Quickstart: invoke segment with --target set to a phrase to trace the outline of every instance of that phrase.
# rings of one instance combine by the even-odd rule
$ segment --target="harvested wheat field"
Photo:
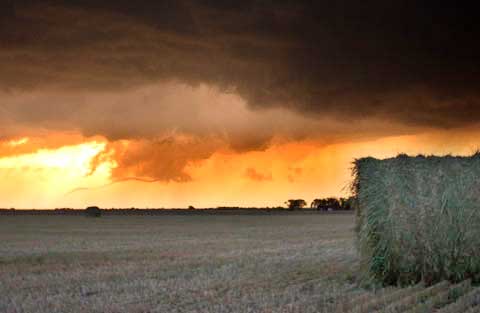
[[[105,216],[97,219],[80,216],[0,216],[0,312],[39,312],[231,312],[329,312],[336,302],[362,293],[356,284],[354,275],[357,258],[354,245],[354,214],[287,214],[287,215],[215,216],[188,215],[184,216]]]

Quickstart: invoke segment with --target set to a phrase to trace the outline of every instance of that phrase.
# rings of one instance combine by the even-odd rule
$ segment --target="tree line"
[[[52,210],[44,209],[33,209],[17,210],[13,208],[8,209],[0,208],[0,216],[3,215],[84,215],[90,217],[99,217],[105,214],[110,215],[161,215],[192,214],[192,212],[200,214],[232,214],[241,213],[245,214],[270,213],[282,212],[286,210],[301,210],[308,207],[307,201],[301,199],[291,199],[285,202],[286,206],[268,207],[230,207],[202,208],[198,209],[190,205],[188,209],[174,208],[106,208],[102,209],[96,206],[90,206],[85,209],[57,208]],[[354,209],[354,197],[344,198],[331,198],[324,198],[314,199],[310,205],[311,209],[322,211],[345,211]]]
[[[329,197],[327,198],[322,198],[314,199],[311,203],[309,208],[314,209],[321,211],[335,211],[354,210],[354,197],[340,198]],[[307,202],[302,199],[291,199],[285,202],[289,210],[299,210],[303,209],[307,207]]]

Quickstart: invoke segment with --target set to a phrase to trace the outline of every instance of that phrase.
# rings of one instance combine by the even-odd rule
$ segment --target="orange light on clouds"
[[[0,194],[2,198],[2,205],[14,206],[26,208],[35,207],[51,207],[58,203],[67,192],[81,184],[86,184],[92,186],[101,185],[109,182],[111,169],[117,166],[113,160],[109,160],[97,165],[94,172],[92,173],[91,163],[94,157],[105,150],[106,143],[93,141],[76,145],[66,146],[56,149],[41,149],[33,153],[8,156],[0,158]],[[27,144],[27,140],[22,144]]]
[[[317,197],[338,196],[348,196],[352,162],[356,158],[368,156],[382,158],[395,156],[399,153],[418,154],[471,154],[479,148],[477,140],[480,131],[473,129],[466,131],[439,131],[415,135],[387,137],[329,144],[320,143],[313,140],[279,142],[259,151],[237,152],[224,148],[203,159],[188,162],[184,170],[192,180],[186,181],[162,181],[157,179],[131,180],[112,176],[112,171],[119,166],[114,158],[119,157],[113,147],[128,147],[134,143],[127,140],[117,141],[115,145],[103,138],[85,139],[78,144],[78,136],[72,138],[75,144],[48,149],[38,149],[30,153],[9,154],[0,158],[0,207],[37,208],[72,207],[80,208],[93,204],[105,207],[186,207],[191,204],[197,207],[238,206],[280,206],[289,198],[303,198],[309,202]],[[35,142],[34,138],[14,139],[16,147],[27,148]]]
[[[19,146],[25,144],[29,141],[29,138],[25,137],[15,140],[11,140],[7,142],[7,145],[11,147],[14,147]]]

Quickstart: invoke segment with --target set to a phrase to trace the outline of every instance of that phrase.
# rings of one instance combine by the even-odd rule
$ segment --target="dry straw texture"
[[[411,284],[422,280],[429,284],[443,280],[460,281],[467,278],[474,278],[480,271],[480,153],[468,157],[446,157],[425,156],[410,157],[402,154],[394,158],[380,160],[372,158],[363,158],[355,161],[353,190],[357,197],[357,231],[361,262],[367,279],[386,284]]]

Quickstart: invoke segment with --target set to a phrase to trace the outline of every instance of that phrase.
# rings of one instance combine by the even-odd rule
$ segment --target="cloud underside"
[[[420,129],[455,128],[475,125],[480,118],[479,27],[471,8],[435,6],[401,1],[373,1],[368,4],[345,1],[314,5],[299,1],[243,1],[237,5],[215,4],[209,1],[135,1],[63,1],[51,1],[39,4],[34,1],[13,1],[0,8],[0,140],[40,131],[72,131],[87,136],[104,136],[116,148],[119,167],[115,176],[139,176],[162,180],[184,181],[189,179],[182,170],[189,162],[207,158],[220,148],[244,151],[263,149],[279,138],[297,140],[313,139],[321,143],[415,132]],[[252,170],[244,174],[254,180],[268,180],[269,176]],[[134,142],[127,148],[119,143],[126,139]]]
[[[369,5],[347,1],[310,6],[299,2],[280,1],[270,3],[251,1],[236,6],[214,5],[209,2],[163,1],[157,4],[142,0],[133,5],[126,1],[50,1],[40,5],[23,1],[2,16],[0,60],[2,64],[0,84],[4,89],[37,88],[48,86],[86,90],[123,89],[150,83],[174,79],[190,84],[209,83],[240,95],[253,107],[282,106],[308,114],[326,114],[352,117],[373,115],[408,123],[445,127],[450,127],[476,122],[480,114],[479,103],[478,24],[465,7],[424,7],[420,4],[409,4],[402,1],[372,1]]]

